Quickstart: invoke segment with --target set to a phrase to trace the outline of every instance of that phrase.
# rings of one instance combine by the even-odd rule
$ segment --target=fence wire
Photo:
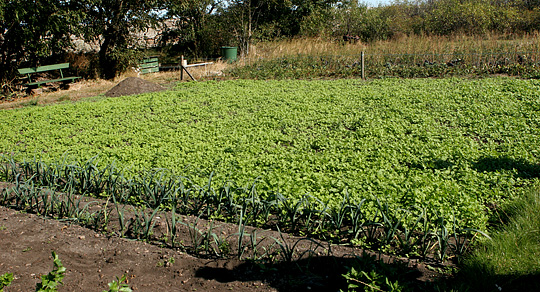
[[[301,55],[276,58],[242,58],[238,60],[238,68],[244,66],[244,70],[240,69],[235,71],[242,72],[243,77],[249,77],[249,75],[261,75],[254,78],[275,77],[294,78],[298,75],[313,77],[330,75],[336,77],[359,76],[363,64],[367,78],[373,78],[389,76],[404,77],[426,77],[471,74],[475,75],[492,74],[504,74],[538,78],[540,66],[540,52],[522,51],[509,52],[456,53],[441,54],[429,53],[397,54],[373,54],[365,53],[363,63],[360,55],[329,55],[309,56]],[[266,74],[259,71],[267,71]]]

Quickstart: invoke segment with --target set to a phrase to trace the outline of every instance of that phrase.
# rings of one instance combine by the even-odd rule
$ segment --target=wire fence
[[[390,77],[430,77],[454,75],[465,75],[504,74],[534,78],[540,77],[540,52],[522,51],[509,52],[457,53],[440,54],[430,53],[398,54],[383,54],[345,55],[328,55],[308,56],[300,55],[275,58],[242,58],[237,61],[237,66],[231,72],[239,77],[269,78],[274,77],[294,78],[303,76],[308,77],[335,76],[333,77],[361,76],[364,71],[367,78]]]
[[[396,65],[402,64],[411,65],[424,65],[445,64],[450,66],[454,66],[462,63],[466,63],[475,66],[481,66],[488,65],[493,66],[502,65],[506,65],[514,63],[521,64],[534,63],[538,61],[538,53],[530,52],[499,52],[497,53],[481,53],[467,54],[463,53],[441,54],[376,54],[368,55],[374,64],[386,64],[388,63]]]

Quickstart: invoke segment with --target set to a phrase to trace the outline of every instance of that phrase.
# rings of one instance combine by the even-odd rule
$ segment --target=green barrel
[[[237,59],[237,47],[221,47],[221,54],[224,60],[226,60],[230,62],[236,61]]]

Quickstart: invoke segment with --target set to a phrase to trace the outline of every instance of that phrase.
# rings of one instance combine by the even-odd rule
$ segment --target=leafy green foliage
[[[62,282],[66,268],[62,264],[57,254],[52,250],[53,261],[54,269],[46,275],[41,276],[41,282],[36,284],[36,292],[52,292],[57,291],[59,285],[63,284]]]
[[[80,12],[69,9],[65,1],[37,1],[17,0],[15,1],[3,1],[0,5],[1,12],[0,17],[0,80],[4,82],[13,80],[16,75],[16,69],[24,62],[28,65],[34,66],[45,59],[57,57],[69,46],[69,38],[72,24],[80,19]]]
[[[77,0],[72,3],[73,9],[77,9],[83,11],[84,15],[82,29],[84,38],[88,41],[94,41],[99,38],[103,39],[100,46],[99,55],[99,68],[101,77],[110,79],[125,71],[131,66],[137,63],[140,56],[136,50],[141,46],[137,42],[137,38],[135,32],[143,31],[150,27],[156,28],[159,17],[157,10],[163,7],[164,1],[114,1],[92,0]]]
[[[123,282],[127,282],[127,277],[125,274],[120,278],[117,277],[117,278],[108,284],[109,288],[109,290],[105,290],[102,292],[131,292],[132,290],[129,286],[129,285],[123,283]]]
[[[391,210],[425,208],[428,218],[456,218],[457,225],[484,229],[488,218],[484,211],[486,202],[494,203],[522,193],[522,186],[538,184],[538,152],[536,145],[539,123],[534,113],[538,108],[538,81],[530,81],[495,78],[479,80],[446,79],[440,80],[380,80],[367,83],[357,80],[315,81],[256,81],[212,82],[184,85],[175,91],[104,100],[92,103],[79,103],[9,111],[0,116],[0,128],[4,134],[0,147],[3,153],[16,153],[19,160],[40,156],[44,162],[58,161],[63,156],[67,164],[87,160],[99,154],[98,164],[115,162],[128,178],[153,168],[164,168],[188,178],[197,188],[192,193],[212,192],[212,185],[226,186],[231,181],[234,191],[254,185],[258,199],[276,201],[279,193],[289,201],[289,217],[295,220],[308,220],[308,214],[295,213],[294,208],[306,193],[321,202],[313,206],[337,208],[348,192],[351,205],[369,199],[364,205],[368,217],[376,216],[375,197]],[[159,204],[158,194],[168,180],[141,190],[139,199],[154,210]],[[164,171],[155,171],[138,177],[142,181],[172,175]],[[89,168],[87,175],[104,180],[108,170]],[[105,191],[105,183],[93,186],[97,194]],[[417,212],[402,220],[414,223]],[[335,222],[341,221],[339,212],[332,217]],[[246,204],[259,205],[258,201],[245,200]],[[197,201],[201,207],[207,206],[206,201]],[[219,208],[235,207],[223,204]]]
[[[414,281],[414,275],[405,263],[385,263],[381,260],[377,260],[372,256],[363,253],[362,257],[358,257],[351,267],[347,267],[347,272],[342,276],[347,280],[348,286],[348,291],[391,291],[395,292],[402,291],[413,291],[413,287],[418,286]]]
[[[395,1],[391,4],[369,8],[360,1],[340,1],[340,5],[335,5],[326,16],[326,27],[319,28],[319,34],[329,30],[335,38],[345,35],[359,36],[362,41],[367,42],[414,34],[419,35],[425,34],[434,35],[456,35],[460,34],[481,35],[490,32],[498,32],[502,33],[513,32],[528,32],[536,30],[535,26],[538,22],[539,12],[533,1],[498,1],[476,0],[439,0],[435,1]],[[306,17],[306,24],[310,22],[311,17]],[[303,31],[312,35],[313,31]]]
[[[5,287],[8,287],[11,283],[13,280],[13,274],[11,273],[7,273],[0,276],[0,292],[3,292]]]
[[[238,257],[242,258],[246,249],[252,251],[252,258],[273,257],[273,253],[259,243],[256,231],[246,233],[245,224],[280,230],[280,226],[289,232],[318,238],[338,243],[350,243],[377,250],[391,251],[407,256],[414,255],[441,261],[454,256],[461,258],[469,249],[474,238],[479,234],[489,237],[480,230],[459,226],[455,217],[452,225],[441,215],[432,216],[424,208],[419,214],[416,210],[392,209],[378,200],[362,199],[360,203],[352,203],[349,194],[345,196],[340,205],[333,207],[312,196],[305,195],[299,201],[279,195],[258,196],[256,187],[232,189],[230,184],[216,188],[210,182],[204,187],[197,186],[181,177],[157,177],[152,173],[126,180],[121,174],[112,172],[105,178],[91,175],[96,166],[78,169],[72,165],[46,165],[41,162],[19,163],[11,160],[5,174],[5,180],[14,182],[15,186],[1,190],[0,204],[26,211],[56,218],[65,218],[100,231],[105,230],[135,239],[163,241],[173,247],[177,246],[178,223],[186,226],[190,237],[190,243],[179,243],[180,247],[195,254],[223,256],[230,252],[229,241],[215,233],[212,220],[209,226],[201,229],[199,224],[180,221],[177,217],[176,210],[185,215],[193,215],[210,219],[216,218],[238,223]],[[290,261],[297,256],[294,246],[305,241],[312,244],[312,248],[298,256],[309,255],[320,246],[308,237],[296,242],[292,248],[276,239],[276,243],[284,260]],[[161,208],[171,210],[170,220],[165,216],[170,233],[157,239],[153,235],[154,217]],[[75,193],[100,197],[108,193],[116,207],[109,207],[110,199],[100,203],[96,201],[86,202],[83,195],[77,197]],[[126,206],[120,206],[117,196],[122,203],[130,203],[142,207],[133,207],[134,216],[126,218],[124,212]],[[118,214],[119,230],[108,229],[113,209]],[[164,190],[149,197],[140,190],[153,188],[165,185]],[[96,211],[90,211],[88,207],[96,203],[102,206]],[[96,190],[96,185],[107,185],[105,191]],[[110,172],[114,167],[106,167]]]

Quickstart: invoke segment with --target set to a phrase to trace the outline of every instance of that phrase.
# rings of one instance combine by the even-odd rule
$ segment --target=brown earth
[[[107,283],[124,274],[128,275],[129,285],[135,291],[225,291],[229,290],[244,291],[276,291],[276,289],[264,284],[262,280],[246,278],[234,270],[242,263],[235,260],[202,260],[173,249],[163,248],[142,242],[108,236],[76,225],[49,219],[44,219],[34,215],[21,213],[11,209],[0,207],[0,273],[11,272],[16,278],[6,291],[33,291],[41,276],[52,270],[52,262],[51,251],[55,251],[67,270],[60,291],[101,291],[108,288]],[[201,276],[201,271],[219,271],[212,275]],[[170,258],[174,258],[174,263],[166,264]],[[243,271],[244,275],[249,271]]]
[[[363,250],[341,246],[328,246],[322,242],[318,246],[307,240],[297,244],[302,239],[268,230],[259,230],[258,238],[268,241],[264,244],[266,250],[281,250],[274,244],[269,244],[276,238],[295,250],[295,260],[289,263],[277,255],[273,264],[238,259],[234,252],[223,257],[204,255],[197,257],[187,254],[184,249],[167,247],[162,243],[150,239],[154,244],[117,237],[114,225],[107,231],[97,232],[66,221],[54,220],[0,206],[0,275],[8,272],[14,274],[15,280],[5,291],[33,291],[41,276],[51,271],[53,267],[51,251],[55,251],[67,270],[60,291],[101,291],[108,288],[107,284],[126,273],[131,288],[136,291],[335,291],[346,288],[341,274],[345,273],[345,267],[350,266],[356,257],[363,254]],[[410,277],[420,282],[432,280],[438,276],[424,265],[414,261],[407,261]],[[234,224],[213,223],[216,233],[230,239],[232,252],[236,249],[238,226]],[[155,222],[155,239],[163,235],[167,228],[163,219],[168,215],[160,213]],[[183,215],[180,220],[199,226],[201,230],[209,225],[208,221]],[[178,242],[190,243],[190,233],[185,229],[179,231]],[[399,260],[383,255],[384,262],[395,262]],[[245,232],[250,234],[254,230],[248,227]],[[315,251],[307,256],[306,249]],[[253,257],[247,253],[244,258]]]
[[[134,77],[128,77],[119,83],[111,89],[105,93],[105,96],[110,97],[117,97],[121,96],[139,94],[166,90],[166,88],[160,85],[140,78]]]

